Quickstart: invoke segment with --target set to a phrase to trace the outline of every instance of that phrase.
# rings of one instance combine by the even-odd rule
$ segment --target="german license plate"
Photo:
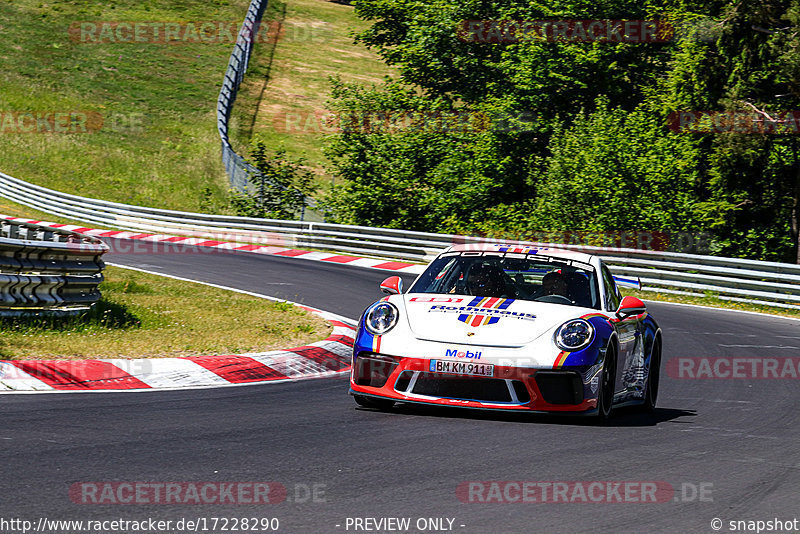
[[[490,364],[463,362],[443,360],[430,360],[430,372],[467,375],[484,376],[492,377],[494,366]]]

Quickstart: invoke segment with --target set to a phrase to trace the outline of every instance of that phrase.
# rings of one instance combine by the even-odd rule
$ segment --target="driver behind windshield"
[[[467,293],[474,296],[495,297],[503,297],[505,292],[505,284],[503,280],[503,273],[495,265],[478,263],[471,266],[467,275],[466,284]]]

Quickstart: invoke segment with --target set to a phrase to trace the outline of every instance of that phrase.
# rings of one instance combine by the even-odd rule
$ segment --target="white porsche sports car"
[[[350,392],[360,406],[389,410],[396,402],[434,404],[478,409],[511,410],[592,415],[605,420],[616,406],[635,404],[652,411],[657,399],[663,333],[640,300],[631,296],[621,297],[616,280],[598,256],[557,249],[495,244],[454,246],[439,255],[404,293],[400,277],[389,277],[380,286],[388,295],[365,310],[359,322],[354,345]],[[635,285],[637,281],[619,281]]]

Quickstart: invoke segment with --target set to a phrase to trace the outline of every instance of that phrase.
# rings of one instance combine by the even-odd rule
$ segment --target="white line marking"
[[[714,335],[730,337],[758,338],[764,335],[738,333],[736,332],[702,332],[669,328],[668,327],[663,330],[673,333],[680,334],[709,335]],[[800,339],[800,336],[770,335],[771,338],[790,339]]]
[[[646,302],[657,304],[661,304],[692,307],[722,312],[726,312],[756,315],[776,319],[780,319],[800,322],[800,318],[786,316],[752,311],[707,306],[695,304],[680,303],[656,300],[648,300],[642,299]]]
[[[800,347],[790,346],[763,345],[742,344],[717,344],[721,347],[732,348],[752,348],[775,349],[787,349],[800,350]]]
[[[223,385],[204,385],[184,387],[162,388],[152,388],[109,390],[68,390],[26,391],[0,391],[0,395],[17,395],[40,394],[105,394],[158,392],[206,389],[219,389],[235,387],[256,386],[285,383],[296,382],[321,378],[334,378],[340,376],[345,377],[349,375],[350,371],[345,371],[331,372],[331,376],[312,376],[300,378],[291,378],[276,380],[258,382],[230,383]]]

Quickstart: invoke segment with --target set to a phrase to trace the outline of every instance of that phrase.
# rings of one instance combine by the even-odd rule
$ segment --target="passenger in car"
[[[592,298],[589,281],[587,277],[577,272],[576,272],[566,274],[567,295],[576,305],[584,307],[592,307]]]

